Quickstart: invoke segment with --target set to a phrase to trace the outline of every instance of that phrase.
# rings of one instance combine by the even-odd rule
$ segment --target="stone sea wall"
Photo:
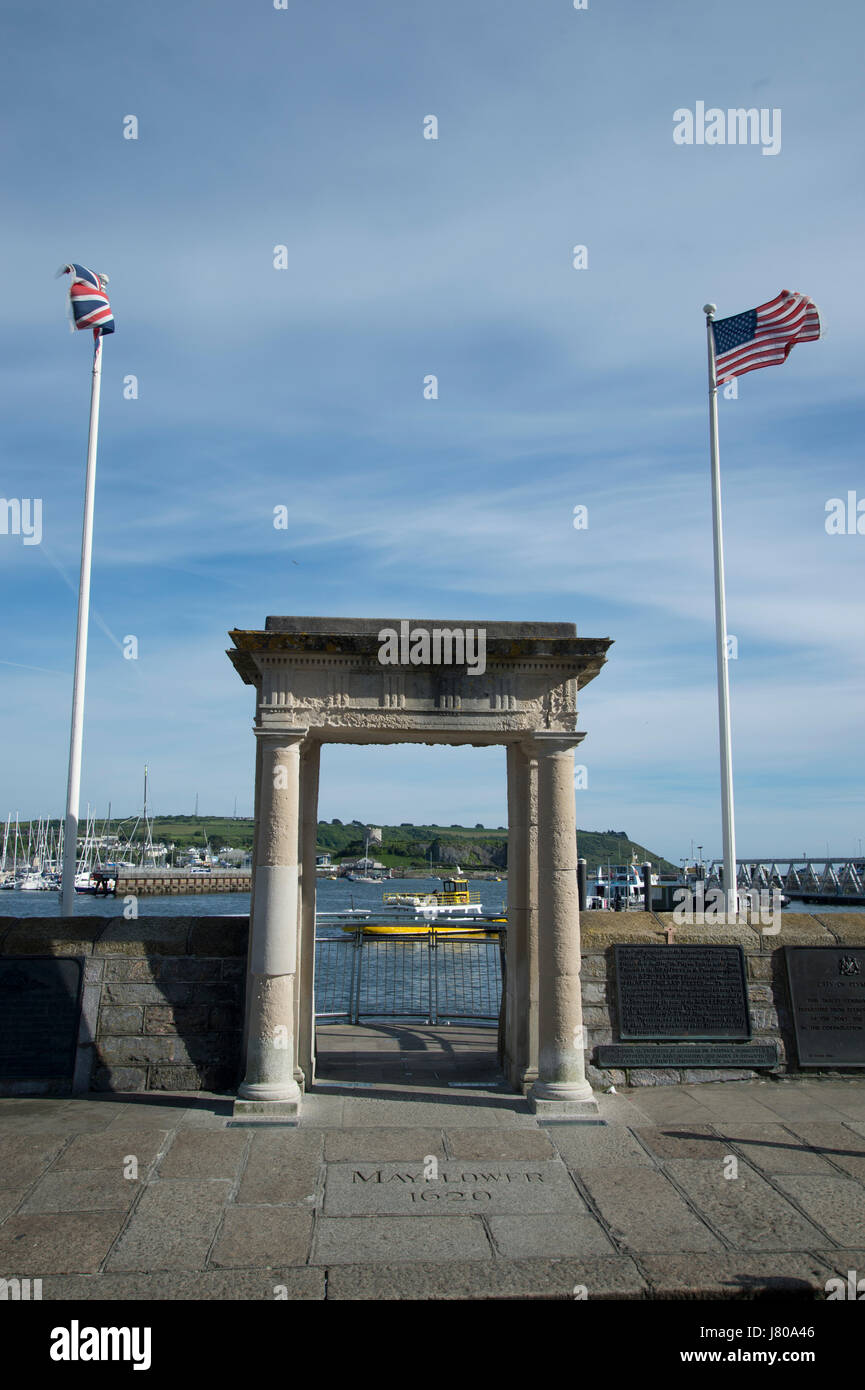
[[[597,1065],[597,1046],[618,1042],[618,1002],[614,952],[615,944],[664,945],[667,941],[670,927],[673,945],[741,945],[744,951],[753,1043],[777,1043],[779,1062],[775,1075],[798,1071],[784,946],[865,946],[865,912],[817,915],[783,912],[781,931],[775,935],[762,935],[758,926],[675,926],[671,913],[618,913],[585,911],[581,916],[583,1022],[586,1030],[586,1072],[593,1087],[604,1090],[611,1085],[645,1086],[744,1079],[769,1074],[766,1070],[657,1067],[653,1068],[603,1069]]]
[[[75,1077],[78,1089],[129,1091],[234,1091],[239,1083],[248,928],[248,917],[150,918],[0,919],[0,957],[77,957],[84,962],[84,985]],[[740,1079],[759,1074],[747,1068],[659,1068],[602,1069],[595,1064],[598,1045],[619,1042],[614,944],[664,945],[672,919],[668,914],[588,912],[582,914],[582,980],[587,1070],[593,1087],[654,1085]],[[783,947],[790,945],[865,945],[865,913],[815,915],[784,913],[782,931],[776,936],[761,935],[757,927],[672,927],[675,944],[739,944],[744,948],[753,1040],[778,1044],[779,1073],[798,1069]]]
[[[118,1091],[233,1090],[238,1086],[248,931],[248,917],[111,918],[81,917],[70,920],[0,919],[0,958],[14,956],[84,957],[84,981],[76,1079],[89,1078],[89,1089]]]

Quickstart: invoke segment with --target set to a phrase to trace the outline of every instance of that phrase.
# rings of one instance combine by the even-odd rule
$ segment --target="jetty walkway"
[[[600,1120],[557,1122],[533,1115],[524,1099],[509,1090],[495,1063],[495,1031],[477,1027],[337,1024],[319,1028],[319,1071],[298,1122],[233,1118],[231,1097],[189,1093],[88,1095],[77,1099],[13,1098],[0,1100],[0,1269],[6,1277],[41,1278],[43,1300],[181,1300],[516,1299],[825,1298],[827,1281],[865,1268],[865,1082],[861,1078],[768,1080],[636,1088],[599,1096]]]

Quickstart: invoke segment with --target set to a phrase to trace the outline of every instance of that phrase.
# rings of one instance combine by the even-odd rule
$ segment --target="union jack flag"
[[[70,303],[75,329],[92,329],[95,335],[103,336],[115,332],[114,318],[104,286],[108,277],[99,275],[80,265],[73,263],[62,268],[59,274],[72,274],[72,280],[69,292]]]
[[[783,363],[796,343],[817,340],[821,335],[819,312],[812,300],[803,294],[782,290],[777,297],[753,310],[712,323],[716,356],[716,373],[718,381],[722,382],[760,368]]]

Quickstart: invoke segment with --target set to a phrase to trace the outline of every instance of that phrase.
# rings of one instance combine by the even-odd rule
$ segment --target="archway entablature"
[[[611,640],[578,638],[574,624],[538,624],[440,620],[268,618],[265,630],[233,630],[234,648],[227,653],[244,681],[258,690],[257,719],[271,726],[280,719],[308,728],[311,735],[328,742],[415,742],[487,745],[512,741],[535,729],[566,732],[575,729],[578,690],[592,680],[604,663]],[[463,634],[469,634],[472,661],[424,661],[420,635],[446,634],[438,648],[446,654],[459,653]],[[389,653],[382,633],[399,634]],[[427,642],[427,657],[437,649]],[[408,637],[418,637],[412,648]]]

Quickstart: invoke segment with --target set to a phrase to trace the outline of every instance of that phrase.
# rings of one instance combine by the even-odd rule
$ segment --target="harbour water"
[[[346,879],[322,879],[317,884],[317,911],[322,914],[344,912],[351,908],[375,911],[382,909],[383,892],[431,892],[442,888],[440,879],[387,880],[381,883],[352,882]],[[137,904],[139,917],[151,917],[248,915],[250,896],[244,892],[141,897]],[[60,917],[59,895],[54,892],[26,892],[5,889],[0,894],[0,917]],[[76,895],[75,916],[123,917],[124,898]],[[499,912],[507,901],[507,881],[476,880],[470,884],[471,891],[479,894],[484,912]],[[343,935],[341,926],[328,926],[325,917],[319,925],[319,935]]]
[[[321,914],[345,911],[352,908],[375,911],[382,908],[383,892],[432,892],[441,888],[441,879],[388,880],[382,883],[353,882],[346,879],[321,879],[317,885],[317,909]],[[138,915],[142,917],[247,915],[249,911],[249,896],[246,892],[144,897],[138,900]],[[60,915],[59,895],[54,892],[26,892],[5,889],[0,894],[0,917],[56,917]],[[124,898],[77,895],[75,902],[75,916],[123,917]],[[498,913],[507,903],[507,881],[476,880],[470,883],[471,892],[479,894],[484,912]],[[786,911],[820,915],[847,912],[865,912],[863,906],[826,906],[814,903],[807,904],[794,900]],[[325,917],[320,924],[319,934],[341,933],[341,927],[329,928]]]

